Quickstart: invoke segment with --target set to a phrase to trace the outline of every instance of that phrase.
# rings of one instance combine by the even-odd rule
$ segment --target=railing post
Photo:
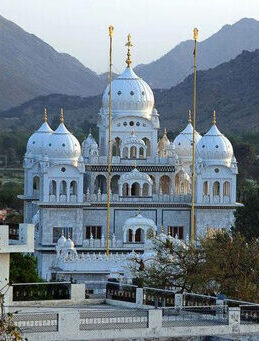
[[[148,311],[148,328],[152,328],[150,329],[157,328],[161,328],[162,326],[162,309],[151,309],[149,310]]]
[[[142,306],[143,304],[143,288],[136,288],[136,305],[138,306]]]
[[[175,294],[175,298],[174,305],[176,307],[182,307],[183,305],[183,295],[181,294]]]
[[[228,322],[229,326],[231,327],[231,331],[234,332],[239,332],[240,326],[240,308],[238,307],[229,307]]]
[[[79,331],[80,323],[80,313],[79,311],[75,311],[71,312],[66,311],[64,312],[59,312],[58,315],[58,331],[60,335],[65,335],[71,337],[71,339],[78,335]]]
[[[218,318],[222,318],[223,320],[224,316],[224,300],[217,299],[216,302],[216,315]]]
[[[71,284],[71,300],[76,301],[81,301],[85,299],[85,284],[83,283],[79,284]]]

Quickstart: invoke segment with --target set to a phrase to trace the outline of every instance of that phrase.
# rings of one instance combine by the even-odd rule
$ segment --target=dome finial
[[[44,108],[44,121],[47,122],[47,110],[48,109]]]
[[[134,127],[132,127],[132,130],[131,135],[134,135],[135,131],[134,133]]]
[[[216,125],[216,112],[214,109],[213,114],[213,120],[212,121],[213,125]]]
[[[61,109],[60,118],[60,122],[63,123],[64,121],[64,111],[62,107]]]
[[[128,47],[127,53],[127,57],[126,61],[127,67],[130,67],[131,63],[132,65],[131,54],[131,47],[133,46],[131,38],[131,34],[129,33],[127,37],[127,41],[128,40],[126,44],[124,45]]]
[[[134,166],[135,170],[137,167],[137,163],[138,162],[134,161]]]
[[[164,135],[167,135],[167,130],[168,129],[164,128]]]
[[[192,123],[191,111],[189,108],[188,117],[188,123]]]
[[[92,134],[92,130],[93,129],[89,128],[89,135]]]

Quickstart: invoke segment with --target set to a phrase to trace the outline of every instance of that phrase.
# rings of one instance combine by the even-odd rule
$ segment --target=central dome
[[[129,114],[129,112],[133,115],[139,115],[140,113],[144,116],[151,116],[154,105],[154,98],[153,93],[151,89],[147,83],[142,79],[138,77],[131,67],[127,67],[123,73],[119,77],[112,81],[112,112],[116,114]],[[105,90],[103,95],[102,102],[102,108],[104,112],[108,112],[109,102],[109,93],[110,89],[109,84]]]

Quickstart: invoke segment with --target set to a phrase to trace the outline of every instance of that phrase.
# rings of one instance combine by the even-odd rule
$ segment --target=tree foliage
[[[171,288],[181,293],[185,291],[213,295],[221,293],[229,297],[238,299],[255,301],[259,300],[258,292],[259,254],[259,240],[253,240],[248,244],[245,238],[239,234],[236,234],[232,237],[230,233],[216,233],[213,237],[207,237],[200,240],[197,246],[189,247],[183,243],[174,241],[168,237],[163,239],[159,237],[154,237],[154,256],[144,262],[144,265],[140,269],[138,257],[133,263],[132,270],[138,280],[138,282],[145,286],[164,288]]]
[[[257,182],[253,180],[245,180],[240,188],[241,194],[240,198],[244,206],[237,209],[235,213],[235,225],[233,228],[233,232],[242,234],[248,241],[254,238],[259,238],[259,186]]]
[[[13,253],[10,257],[10,282],[13,283],[29,283],[40,282],[41,280],[37,273],[37,262],[35,257],[29,254]]]

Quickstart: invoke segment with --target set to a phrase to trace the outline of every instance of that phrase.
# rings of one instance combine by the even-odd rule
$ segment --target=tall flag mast
[[[194,244],[195,234],[195,209],[194,205],[195,201],[195,142],[196,120],[196,84],[197,80],[196,71],[196,57],[197,49],[198,29],[194,28],[193,32],[194,44],[194,50],[193,54],[194,58],[194,67],[193,88],[193,124],[192,145],[192,189],[191,210],[191,242],[192,246]]]
[[[110,249],[110,207],[111,185],[111,136],[112,114],[112,41],[114,28],[113,26],[109,26],[109,109],[108,107],[109,112],[109,116],[108,135],[108,164],[107,185],[107,248],[106,253],[109,257]]]

